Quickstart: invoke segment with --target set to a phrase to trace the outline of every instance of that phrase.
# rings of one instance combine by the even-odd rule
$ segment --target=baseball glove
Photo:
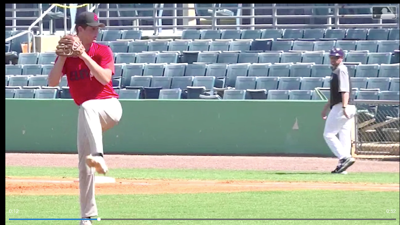
[[[60,39],[56,48],[56,54],[59,56],[75,57],[79,57],[85,50],[85,49],[80,40],[78,36],[69,34],[64,36]]]

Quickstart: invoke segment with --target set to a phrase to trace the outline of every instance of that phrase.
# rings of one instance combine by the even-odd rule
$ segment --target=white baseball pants
[[[87,167],[85,159],[88,155],[98,153],[103,153],[103,146],[102,133],[118,124],[122,116],[122,108],[119,100],[115,98],[103,99],[89,100],[85,102],[79,107],[77,139],[77,143],[79,162],[79,182],[80,196],[81,218],[97,216],[98,213],[95,198],[95,184],[94,177],[95,169]]]
[[[356,107],[353,105],[348,105],[346,108],[346,112],[350,119],[346,118],[343,113],[342,104],[340,103],[333,106],[327,117],[326,121],[323,135],[326,142],[328,146],[335,156],[340,159],[351,156],[351,126],[353,125],[354,117],[356,113]],[[339,138],[337,138],[336,134],[339,134]]]

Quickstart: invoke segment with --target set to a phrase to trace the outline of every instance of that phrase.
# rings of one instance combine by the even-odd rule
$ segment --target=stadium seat
[[[335,46],[336,42],[334,41],[315,41],[314,44],[314,48],[313,46],[314,51],[324,51],[328,52]]]
[[[251,42],[250,40],[233,40],[235,41],[231,41],[229,45],[229,51],[248,51],[250,50]]]
[[[400,31],[397,27],[397,29],[393,28],[394,29],[390,29],[389,32],[388,40],[399,40],[399,35]]]
[[[259,62],[258,58],[259,54],[258,53],[242,52],[241,54],[240,52],[238,59],[238,63],[257,63]]]
[[[296,39],[303,38],[303,30],[301,29],[285,29],[283,33],[283,38],[292,39]]]
[[[337,42],[336,40],[336,44],[335,47],[337,48],[341,48],[343,50],[352,51],[356,50],[357,41],[347,40],[338,40]]]
[[[143,93],[142,97],[145,99],[158,99],[159,97],[159,93],[161,89],[162,91],[162,88],[160,87],[145,87],[142,89]]]
[[[128,52],[137,53],[148,51],[148,46],[150,41],[148,40],[137,40],[129,42],[128,51]]]
[[[280,77],[278,85],[278,90],[300,90],[301,78],[297,77]]]
[[[156,57],[156,63],[178,63],[178,56],[179,56],[177,52],[160,52],[162,53],[158,53]]]
[[[18,64],[37,64],[38,58],[38,53],[22,53],[18,54]]]
[[[330,77],[326,77],[324,78],[323,79],[323,87],[325,88],[329,88],[330,87],[330,83],[331,79]]]
[[[368,33],[367,40],[387,40],[388,38],[389,30],[387,29],[370,29]]]
[[[199,30],[186,29],[188,30],[184,30],[183,29],[181,38],[184,39],[200,39],[200,35],[201,35]]]
[[[334,38],[338,40],[344,39],[346,35],[346,30],[342,29],[327,29],[325,33],[325,38]]]
[[[142,31],[138,30],[122,30],[121,33],[121,39],[127,39],[140,40],[142,37]]]
[[[302,61],[302,53],[300,52],[283,52],[281,55],[280,63],[298,63]]]
[[[281,59],[281,53],[279,52],[265,52],[261,53],[258,53],[258,62],[261,63],[280,63]]]
[[[197,60],[199,52],[197,51],[184,51],[180,54],[179,61],[181,63],[185,63],[192,64],[197,62]]]
[[[309,51],[313,51],[314,49],[314,42],[312,41],[294,41],[293,44],[292,50],[298,50]]]
[[[365,89],[367,85],[368,78],[362,77],[350,77],[351,83],[352,88],[359,88],[357,89],[363,88]]]
[[[170,42],[169,41],[168,50],[169,51],[180,51],[180,52],[184,51],[188,51],[189,47],[190,40],[175,40]]]
[[[354,51],[352,52],[348,52],[345,59],[345,62],[358,62],[362,64],[366,64],[368,60],[368,57],[369,53],[367,52],[358,51]]]
[[[394,50],[399,50],[400,41],[398,40],[382,40],[378,42],[378,51],[376,51],[382,53],[387,52],[394,52]]]
[[[22,75],[22,65],[20,65],[16,64],[18,65],[5,65],[5,75]]]
[[[175,89],[178,88],[182,90],[186,90],[187,88],[187,86],[192,86],[193,78],[194,77],[183,76],[181,77],[172,77],[171,88],[171,89]]]
[[[136,63],[134,64],[126,64],[124,65],[122,71],[123,69],[121,80],[121,87],[123,88],[130,85],[131,77],[134,76],[142,76],[143,74],[145,64],[141,63]]]
[[[164,76],[163,77],[157,76],[152,78],[151,85],[149,86],[154,87],[159,87],[163,89],[170,89],[171,87],[172,77],[168,77]]]
[[[210,43],[209,50],[210,51],[228,51],[229,49],[229,47],[231,40],[227,40],[221,39],[220,40],[216,40]]]
[[[42,67],[42,75],[48,75],[54,66],[55,65],[49,64],[43,64]]]
[[[109,46],[109,42],[111,41],[96,41],[96,43],[102,45]]]
[[[311,100],[312,94],[313,92],[310,90],[290,90],[289,93],[289,100]]]
[[[362,41],[357,41],[356,50],[359,51],[365,50],[369,52],[377,52],[378,46],[378,42],[380,41],[374,40],[360,40]]]
[[[207,63],[208,64],[217,63],[219,53],[217,52],[212,52],[207,51],[203,52],[200,52],[198,55],[197,62]]]
[[[5,86],[8,86],[9,79],[11,75],[6,75],[5,78]]]
[[[136,53],[136,63],[154,63],[156,62],[157,54],[159,53],[151,52],[143,52],[139,53]]]
[[[271,48],[272,51],[282,51],[286,52],[290,50],[292,50],[293,42],[294,41],[287,41],[281,40],[283,41],[274,41]]]
[[[398,78],[391,78],[390,87],[389,86],[389,91],[400,91],[399,86],[399,81],[400,79]]]
[[[256,77],[256,89],[265,89],[266,91],[273,90],[277,90],[278,88],[279,78],[277,77]]]
[[[22,67],[22,75],[33,75],[42,74],[42,66],[38,64],[24,64]]]
[[[116,54],[115,63],[124,63],[128,64],[131,63],[135,63],[136,57],[136,53],[118,53]]]
[[[399,99],[399,91],[380,91],[379,96],[379,100],[391,100],[398,101]]]
[[[250,64],[248,67],[248,71],[247,76],[263,77],[267,77],[269,73],[269,66],[272,64],[268,63],[257,63],[255,64]]]
[[[164,69],[166,64],[162,63],[148,63],[150,64],[146,64],[144,67],[143,75],[146,76],[163,76],[164,74]]]
[[[232,64],[238,63],[239,52],[222,52],[218,54],[217,63],[221,63]]]
[[[261,32],[263,32],[259,29],[254,29],[256,30],[241,30],[241,35],[240,39],[260,39],[261,37]]]
[[[115,63],[114,66],[114,73],[113,77],[116,78],[120,78],[122,76],[122,72],[123,66],[126,64],[122,63]]]
[[[368,61],[367,64],[390,64],[391,57],[391,53],[389,52],[380,52],[378,53],[369,53],[368,57]]]
[[[186,76],[205,76],[206,70],[206,65],[208,64],[202,63],[198,63],[194,64],[189,64],[186,66],[185,75]]]
[[[186,95],[187,99],[201,99],[200,95],[204,95],[205,91],[206,91],[204,87],[190,86],[188,86],[186,91]]]
[[[308,63],[323,64],[323,52],[304,52],[302,56],[302,63]]]
[[[331,66],[330,65],[322,64],[315,64],[317,65],[313,65],[311,69],[311,77],[323,77],[330,76],[332,72]]]
[[[70,92],[70,91],[69,87],[63,86],[62,85],[60,92],[59,91],[60,98],[65,99],[72,99]]]
[[[350,39],[365,40],[367,39],[367,35],[368,31],[367,29],[349,29],[347,30],[346,39]]]
[[[111,49],[113,53],[126,53],[128,52],[129,42],[125,41],[110,41],[109,43],[110,49]]]
[[[205,51],[209,51],[209,47],[211,42],[210,40],[195,40],[191,42],[190,41],[189,47],[189,51],[201,51],[199,52]]]
[[[67,87],[68,85],[68,81],[66,76],[62,76],[60,82],[58,86],[61,87]]]
[[[262,51],[262,52],[266,51],[270,51],[272,46],[273,41],[268,39],[256,39],[251,42],[250,50],[253,51]]]
[[[236,78],[239,76],[247,76],[248,70],[250,64],[248,63],[238,63],[236,64],[231,64],[227,65],[226,80],[226,86],[231,87],[235,87]],[[222,73],[220,76],[222,77]],[[216,77],[218,77],[217,75]],[[208,74],[208,71],[207,72]]]
[[[152,78],[152,76],[132,76],[131,79],[129,86],[126,87],[128,88],[139,87],[143,88],[144,87],[150,87],[151,82]]]
[[[51,88],[47,89],[35,89],[34,98],[37,99],[56,99],[57,97],[58,89],[54,88]]]
[[[275,40],[279,38],[282,38],[283,36],[283,30],[281,29],[265,29],[262,31],[261,38],[262,39],[271,39]]]
[[[323,81],[324,81],[322,77],[303,77],[301,81],[300,90],[315,90],[315,88],[319,87],[323,87]]]
[[[311,99],[314,100],[322,100],[321,96],[320,95],[317,91],[313,91],[312,94]],[[321,94],[325,96],[328,100],[330,96],[330,90],[320,90]]]
[[[258,89],[247,89],[246,92],[246,98],[254,100],[256,99],[259,100],[263,100],[267,99],[267,92],[266,90]]]
[[[159,51],[157,52],[167,51],[168,49],[169,41],[167,40],[157,40],[149,42],[148,47],[148,51]]]
[[[121,30],[103,30],[102,38],[101,41],[117,41],[117,39],[121,39],[121,35],[122,35],[120,31]]]
[[[38,58],[38,62],[36,63],[44,65],[46,64],[50,64],[54,63],[56,58],[57,58],[57,54],[56,56],[55,52],[41,52],[43,53],[39,53]]]
[[[13,76],[9,77],[9,86],[26,86],[28,85],[28,81],[30,76],[28,75],[20,75],[18,76]]]
[[[164,74],[164,76],[169,77],[176,77],[183,76],[185,75],[185,71],[186,67],[188,64],[184,63],[171,63],[173,64],[169,64],[165,65]]]
[[[119,92],[119,99],[139,99],[141,91],[140,89],[120,89]]]
[[[310,77],[311,75],[311,69],[313,65],[311,64],[295,64],[290,67],[290,77]]]
[[[376,77],[378,76],[379,66],[378,64],[362,64],[358,65],[355,73],[355,77]]]
[[[5,89],[5,98],[14,98],[15,93],[15,89]]]
[[[303,32],[303,38],[312,39],[313,39],[317,40],[321,38],[324,38],[325,33],[325,29],[321,29],[316,28],[312,29],[304,29]]]
[[[200,33],[200,39],[209,39],[213,40],[217,39],[221,39],[221,32],[218,30],[201,30]]]
[[[289,77],[291,63],[278,63],[270,65],[269,70],[269,76],[272,77]]]
[[[205,87],[205,89],[206,91],[213,90],[215,83],[215,77],[211,76],[194,76],[193,81],[193,82],[192,86],[197,87],[201,87],[201,86]]]
[[[228,30],[222,30],[221,33],[221,39],[230,39],[234,40],[236,39],[240,39],[241,33],[241,31],[239,30],[235,30],[232,29]]]
[[[267,99],[270,100],[288,100],[289,96],[289,91],[287,90],[268,90]]]
[[[14,89],[15,93],[14,98],[34,98],[35,90],[36,89]]]
[[[330,65],[330,61],[329,52],[324,52],[324,55],[323,58],[324,56],[323,63],[324,64]]]
[[[356,99],[363,100],[378,100],[379,96],[379,91],[367,90],[360,90],[357,92]]]
[[[238,76],[237,78],[236,76],[235,89],[239,90],[254,89],[256,88],[256,77]]]
[[[346,65],[347,67],[349,77],[354,77],[356,76],[356,72],[358,65]]]
[[[224,91],[223,99],[226,100],[244,100],[246,96],[246,90],[237,90],[229,89]]]
[[[48,76],[46,75],[35,75],[37,76],[32,76],[28,78],[28,86],[48,86]]]
[[[398,77],[400,73],[399,68],[400,70],[400,64],[381,64],[379,70],[378,78],[379,77]]]
[[[381,91],[385,91],[389,90],[390,84],[390,78],[375,77],[371,77],[367,79],[367,89],[379,89]]]

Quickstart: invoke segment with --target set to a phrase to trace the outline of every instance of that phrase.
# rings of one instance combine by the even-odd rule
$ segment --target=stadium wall
[[[259,101],[177,100],[121,100],[123,111],[123,116],[119,125],[104,134],[104,150],[106,154],[167,154],[190,155],[292,155],[333,156],[322,138],[324,123],[320,116],[324,101]],[[6,152],[59,153],[76,153],[76,134],[78,109],[71,99],[43,100],[19,99],[6,99]]]

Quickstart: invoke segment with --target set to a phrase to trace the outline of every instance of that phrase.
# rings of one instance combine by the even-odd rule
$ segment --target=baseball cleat
[[[97,173],[101,174],[105,174],[109,171],[108,170],[107,166],[103,157],[99,156],[95,156],[89,155],[86,159],[86,163],[89,167],[93,167],[95,168]]]
[[[90,220],[81,220],[80,225],[92,225],[92,224]]]
[[[355,163],[355,159],[351,157],[346,157],[348,158],[344,158],[340,160],[339,159],[339,163],[338,165],[334,171],[331,172],[333,173],[341,173],[346,172],[347,174],[346,170]]]

